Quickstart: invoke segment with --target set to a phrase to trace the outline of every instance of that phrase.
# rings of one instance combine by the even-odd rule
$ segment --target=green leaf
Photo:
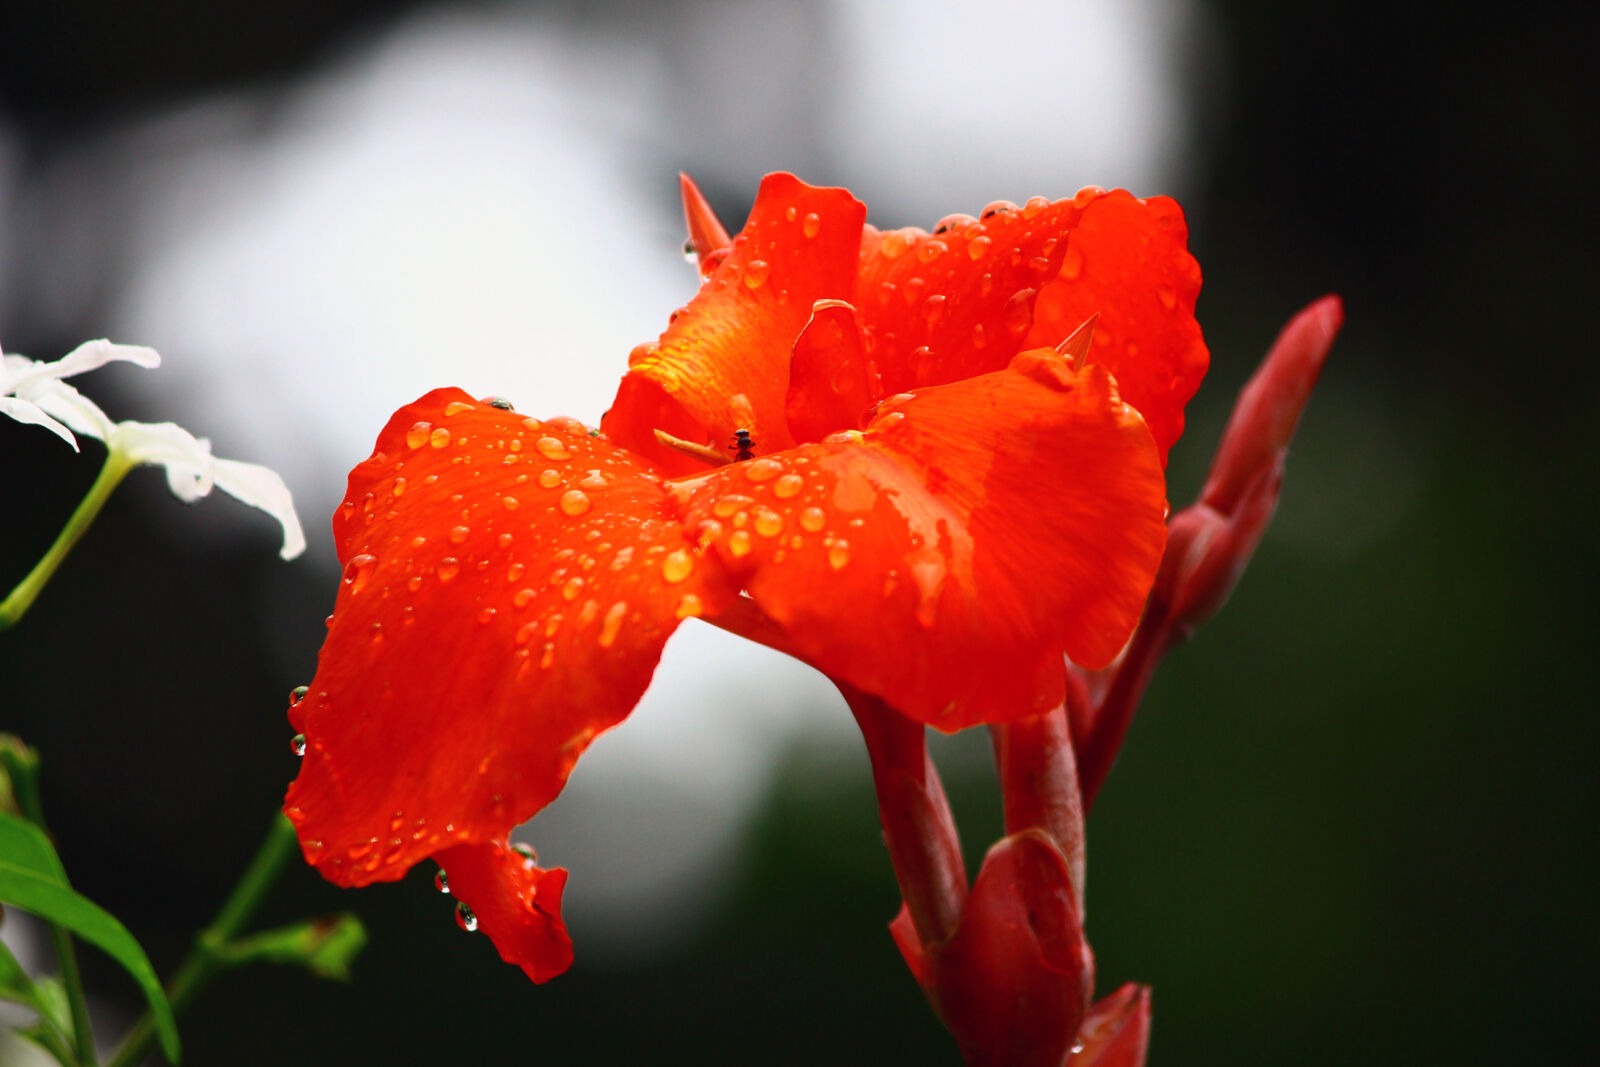
[[[227,945],[220,953],[230,965],[261,961],[305,966],[319,977],[349,981],[351,963],[367,943],[367,934],[360,920],[353,913],[341,914],[303,921],[259,933]]]
[[[4,943],[0,941],[0,998],[32,1007],[42,1013],[44,1011],[38,990]]]
[[[30,823],[0,813],[0,902],[12,904],[66,929],[103,950],[118,962],[138,983],[150,1007],[163,1051],[171,1063],[179,1059],[179,1040],[172,1011],[158,978],[139,944],[118,920],[70,888],[58,856],[44,833]]]

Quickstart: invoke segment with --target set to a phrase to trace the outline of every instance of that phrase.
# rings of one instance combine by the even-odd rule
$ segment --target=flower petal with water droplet
[[[572,945],[560,913],[561,900],[569,872],[561,868],[545,870],[527,861],[525,855],[500,841],[450,847],[436,857],[449,873],[448,891],[467,908],[476,923],[472,928],[489,936],[505,962],[521,967],[534,982],[543,983],[569,969],[573,958]]]

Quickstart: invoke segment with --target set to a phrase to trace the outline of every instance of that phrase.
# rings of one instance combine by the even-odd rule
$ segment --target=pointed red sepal
[[[1284,327],[1259,368],[1240,393],[1201,495],[1201,501],[1224,515],[1233,514],[1249,487],[1286,451],[1343,321],[1343,306],[1339,296],[1329,294],[1303,309]]]
[[[648,459],[666,474],[687,474],[702,468],[696,460],[656,442],[656,429],[688,442],[721,447],[738,428],[749,429],[760,453],[792,445],[785,406],[792,350],[817,301],[852,293],[866,208],[844,189],[813,187],[788,174],[770,174],[763,180],[748,221],[690,303],[673,318],[657,342],[638,346],[629,357],[629,369],[601,425],[618,444]]]
[[[559,911],[568,871],[561,868],[547,870],[538,867],[534,859],[506,846],[502,841],[445,848],[435,857],[447,875],[450,894],[469,909],[477,930],[489,936],[505,962],[521,967],[534,983],[544,983],[566,971],[573,961],[572,945]]]
[[[380,435],[373,456],[352,471],[347,498],[334,519],[334,535],[345,573],[315,676],[290,716],[307,741],[303,762],[284,803],[309,862],[341,886],[397,879],[416,861],[457,844],[498,841],[554,798],[591,739],[629,714],[651,677],[663,645],[684,616],[717,611],[738,592],[723,570],[688,541],[658,478],[645,465],[572,419],[534,420],[445,388],[400,409]]]
[[[968,1064],[1060,1066],[1070,1050],[1088,1008],[1094,980],[1093,956],[1083,936],[1079,910],[1066,861],[1044,831],[1032,830],[1006,837],[988,851],[954,936],[942,946],[922,945],[926,993],[943,1022],[955,1037]]]
[[[1143,1067],[1146,1059],[1151,1023],[1151,987],[1128,983],[1093,1005],[1080,1028],[1078,1038],[1080,1048],[1067,1060],[1067,1067]]]
[[[1122,190],[1107,193],[1093,188],[1081,191],[1071,202],[1080,205],[1059,271],[1041,291],[1033,311],[1033,326],[1023,346],[1054,345],[1092,314],[1101,313],[1089,359],[1114,373],[1124,400],[1140,411],[1150,426],[1163,460],[1183,430],[1183,409],[1197,389],[1210,360],[1194,311],[1201,281],[1199,267],[1186,248],[1187,229],[1181,208],[1168,197],[1139,199]]]
[[[794,441],[818,441],[831,432],[859,428],[860,421],[878,396],[875,370],[864,352],[855,309],[843,300],[821,300],[814,305],[811,316],[795,343],[785,407],[790,431]]]
[[[1063,357],[1074,371],[1081,369],[1087,358],[1093,342],[1095,326],[1099,318],[1098,311],[1077,328],[1067,337],[1054,347],[1056,352]]]
[[[725,252],[732,242],[725,228],[717,218],[711,206],[692,179],[685,173],[680,172],[680,188],[688,237],[688,246],[695,253],[702,276],[710,275],[719,264],[720,254]]]
[[[1039,714],[1062,703],[1062,650],[1079,663],[1103,665],[1116,656],[1140,614],[1165,543],[1165,485],[1153,443],[1140,417],[1118,399],[1111,379],[1097,366],[1074,375],[1052,350],[1021,354],[1007,370],[884,400],[869,427],[723,469],[674,487],[685,498],[684,517],[779,627],[797,654],[826,673],[882,698],[905,715],[945,731]]]

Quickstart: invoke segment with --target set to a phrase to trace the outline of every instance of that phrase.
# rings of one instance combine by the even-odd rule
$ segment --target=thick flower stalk
[[[656,342],[639,346],[602,424],[525,416],[505,402],[442,388],[397,411],[351,479],[333,528],[345,574],[315,676],[289,710],[305,762],[285,801],[308,861],[342,886],[393,880],[427,857],[441,864],[466,917],[537,982],[566,969],[572,952],[558,912],[567,872],[543,869],[507,835],[555,798],[587,744],[633,709],[672,630],[694,616],[802,658],[835,680],[853,707],[869,747],[889,849],[907,906],[893,933],[933,1003],[975,1062],[1060,1062],[1076,1041],[1099,1057],[1148,1027],[1148,998],[1128,989],[1091,1009],[1092,959],[1082,938],[1082,806],[1067,710],[1087,687],[1078,671],[1113,666],[1138,622],[1167,543],[1164,461],[1209,358],[1192,312],[1200,281],[1176,203],[1095,189],[944,218],[933,231],[874,229],[849,193],[769,175],[742,231],[730,238],[686,180],[686,213],[704,284]],[[1007,831],[970,888],[923,732],[993,724],[1007,792]]]

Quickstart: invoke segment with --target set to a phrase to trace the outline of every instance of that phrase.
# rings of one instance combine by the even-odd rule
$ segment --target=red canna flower
[[[1208,359],[1192,310],[1200,282],[1176,203],[1090,189],[1069,200],[990,205],[979,217],[949,216],[932,232],[874,230],[851,194],[775,174],[764,180],[747,224],[731,241],[685,179],[686,209],[705,284],[655,344],[641,345],[599,430],[567,418],[539,420],[442,388],[397,411],[351,479],[333,526],[344,577],[314,680],[289,712],[305,756],[285,803],[309,862],[341,886],[393,880],[429,856],[448,870],[450,888],[507,959],[541,982],[569,966],[572,952],[558,910],[566,875],[506,845],[508,832],[552,801],[591,738],[626,717],[647,685],[664,643],[683,618],[698,617],[787,650],[908,720],[946,730],[1029,719],[1062,704],[1065,656],[1090,669],[1111,663],[1135,626],[1163,552],[1166,506],[1163,465]]]

